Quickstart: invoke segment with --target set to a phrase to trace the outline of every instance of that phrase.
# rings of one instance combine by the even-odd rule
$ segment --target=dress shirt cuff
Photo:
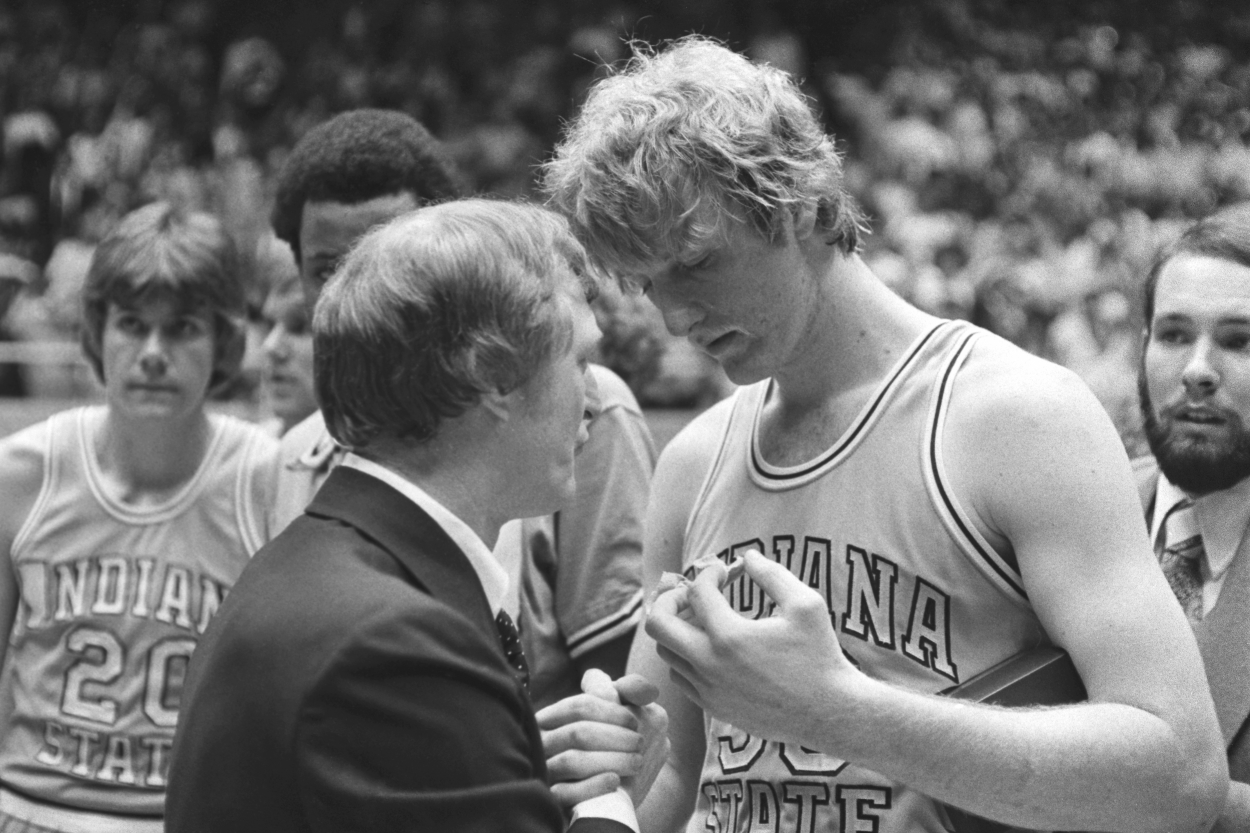
[[[641,833],[633,803],[624,789],[618,788],[615,792],[583,801],[575,805],[573,812],[573,822],[583,819],[598,818],[611,820],[623,825],[635,833]]]

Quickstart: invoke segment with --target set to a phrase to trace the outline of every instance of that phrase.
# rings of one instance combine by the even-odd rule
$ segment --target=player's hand
[[[582,679],[583,694],[571,696],[539,711],[537,717],[547,760],[549,781],[554,795],[563,806],[570,807],[580,802],[624,787],[636,805],[640,802],[661,768],[668,752],[667,715],[654,701],[659,694],[656,687],[638,675],[627,675],[614,682],[602,671],[590,668]]]
[[[755,736],[781,741],[802,743],[811,734],[805,721],[812,714],[827,714],[842,696],[851,696],[856,683],[864,679],[842,652],[824,599],[785,568],[753,550],[745,555],[745,572],[775,604],[773,616],[750,621],[732,609],[721,591],[723,566],[715,565],[701,572],[690,585],[658,596],[645,623],[646,632],[656,640],[659,656],[669,665],[672,679],[685,695],[707,712]]]

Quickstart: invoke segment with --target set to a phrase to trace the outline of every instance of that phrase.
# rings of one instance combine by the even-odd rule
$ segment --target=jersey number
[[[109,726],[114,725],[117,719],[119,706],[117,701],[86,688],[90,684],[100,687],[112,685],[122,675],[124,650],[118,638],[108,631],[87,627],[79,627],[66,636],[66,648],[80,658],[67,669],[61,708],[63,713],[85,720]],[[195,646],[195,640],[187,638],[170,638],[158,642],[149,652],[143,699],[143,711],[155,725],[164,728],[174,728],[177,718],[177,698],[171,698],[170,685],[171,670],[184,668]]]

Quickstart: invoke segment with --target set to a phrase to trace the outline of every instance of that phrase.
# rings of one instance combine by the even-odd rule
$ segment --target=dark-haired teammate
[[[159,202],[129,214],[99,246],[84,286],[84,351],[105,388],[105,404],[69,410],[0,442],[0,549],[10,560],[0,571],[0,644],[3,655],[0,701],[0,829],[8,833],[162,831],[166,778],[188,657],[250,556],[267,538],[261,510],[272,498],[276,444],[252,425],[204,411],[209,390],[233,377],[241,361],[244,290],[231,242],[218,220],[203,214],[185,214]]]
[[[647,525],[644,580],[653,587],[663,571],[687,572],[702,555],[746,556],[746,576],[720,594],[717,569],[657,600],[630,664],[667,689],[662,700],[671,717],[672,756],[641,811],[644,830],[944,832],[949,822],[935,798],[1017,826],[1045,829],[1200,831],[1214,820],[1228,786],[1218,731],[1195,642],[1149,551],[1122,446],[1102,409],[1076,377],[966,323],[934,319],[889,292],[857,255],[862,220],[843,190],[840,160],[793,80],[712,43],[694,38],[633,62],[594,88],[547,171],[547,186],[590,252],[610,272],[641,287],[661,310],[669,329],[715,357],[741,389],[696,420],[666,448],[657,467]],[[1084,679],[1091,702],[1050,709],[999,710],[934,696],[1023,650],[1049,642],[1067,649]],[[691,605],[692,621],[674,614],[683,595]]]
[[[309,131],[296,145],[280,171],[271,219],[276,235],[290,245],[296,258],[309,319],[322,287],[353,243],[369,229],[427,203],[456,198],[463,193],[455,170],[440,143],[419,123],[401,112],[364,109],[345,112]],[[283,436],[278,494],[272,525],[276,532],[300,515],[341,454],[325,427],[321,412],[317,410]]]

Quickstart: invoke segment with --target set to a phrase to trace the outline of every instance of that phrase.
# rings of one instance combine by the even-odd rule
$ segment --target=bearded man
[[[1226,208],[1195,224],[1161,253],[1145,284],[1146,327],[1139,387],[1145,426],[1152,456],[1135,462],[1146,517],[1160,563],[1195,632],[1204,661],[1225,742],[1233,781],[1216,831],[1250,830],[1250,742],[1246,728],[1250,705],[1250,641],[1244,637],[1250,618],[1250,451],[1250,225],[1250,202]]]

